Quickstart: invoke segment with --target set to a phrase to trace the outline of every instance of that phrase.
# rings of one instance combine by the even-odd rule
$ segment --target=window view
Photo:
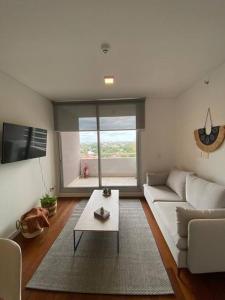
[[[136,175],[136,131],[132,130],[128,130],[126,131],[106,131],[100,132],[100,142],[101,160],[101,164],[102,186],[137,186]]]
[[[136,171],[136,130],[115,130],[113,131],[100,131],[99,147],[100,153],[100,161],[101,171],[99,174],[98,148],[97,135],[97,131],[85,131],[61,133],[62,153],[64,187],[94,187],[99,186],[100,182],[102,186],[137,186]]]
[[[98,165],[97,144],[97,134],[96,130],[91,132],[61,132],[60,135],[61,139],[62,159],[63,181],[64,188],[65,187],[71,188],[76,187],[99,187]]]
[[[101,147],[101,158],[130,157],[136,157],[136,131],[108,131],[100,133]],[[98,150],[96,140],[95,142],[94,136],[92,132],[80,132],[80,150],[82,158],[90,158],[97,157]]]

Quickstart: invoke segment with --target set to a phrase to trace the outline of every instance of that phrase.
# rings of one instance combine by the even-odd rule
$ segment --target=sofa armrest
[[[168,174],[167,172],[160,172],[156,173],[148,172],[146,174],[146,181],[147,185],[153,186],[160,185],[165,185],[167,180]]]
[[[225,271],[225,219],[194,219],[189,222],[188,229],[188,248],[187,263],[189,270],[193,273],[223,272]]]

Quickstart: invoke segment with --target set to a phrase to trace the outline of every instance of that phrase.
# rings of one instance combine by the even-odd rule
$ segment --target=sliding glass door
[[[136,156],[137,152],[136,137],[136,131],[100,131],[100,148],[101,170],[101,181],[103,186],[137,186],[137,165]]]
[[[79,104],[58,105],[55,110],[55,122],[59,132],[61,167],[62,190],[66,191],[73,190],[82,190],[94,188],[111,187],[138,187],[138,167],[138,131],[142,120],[139,107],[136,102],[126,101],[121,102],[115,101],[105,101],[102,102]]]
[[[98,110],[100,138],[99,137],[100,149],[101,182],[103,186],[137,186],[137,153],[136,130],[136,107],[131,103],[122,103],[119,105],[115,102],[113,103],[107,103],[100,105]]]

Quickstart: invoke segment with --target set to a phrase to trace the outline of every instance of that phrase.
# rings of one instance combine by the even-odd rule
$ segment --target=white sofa
[[[225,272],[225,187],[207,181],[196,176],[192,173],[174,169],[168,174],[147,174],[147,182],[144,186],[144,194],[147,201],[175,260],[178,268],[187,268],[193,273]]]

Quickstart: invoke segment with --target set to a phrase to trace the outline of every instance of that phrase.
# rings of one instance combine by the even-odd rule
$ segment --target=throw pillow
[[[186,180],[186,176],[191,173],[177,169],[172,169],[174,170],[171,170],[167,179],[166,185],[172,189],[175,192],[183,199],[185,199],[185,192]]]
[[[153,186],[161,185],[165,185],[168,175],[168,173],[163,172],[155,173],[150,172],[152,173],[147,173],[146,176],[146,180],[148,185]]]
[[[225,186],[220,185],[203,179],[193,175],[188,175],[186,179],[186,200],[194,207],[198,209],[212,209],[225,208]]]

